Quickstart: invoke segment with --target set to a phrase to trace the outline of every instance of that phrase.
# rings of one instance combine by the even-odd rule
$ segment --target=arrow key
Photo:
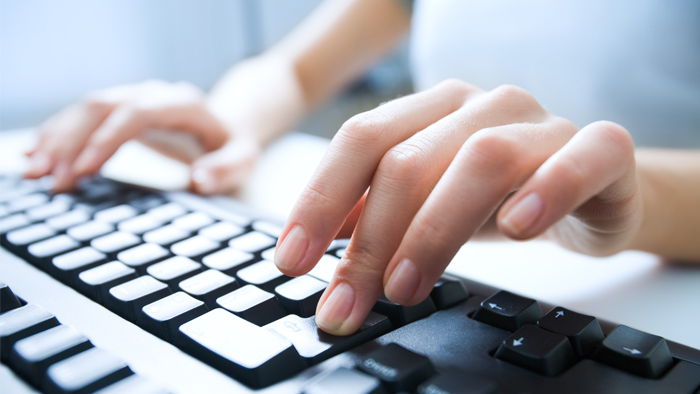
[[[512,332],[527,324],[535,324],[538,319],[543,315],[537,301],[505,291],[500,291],[483,301],[473,316],[474,319]]]
[[[496,352],[495,357],[542,374],[548,376],[556,376],[574,364],[576,360],[573,350],[566,336],[556,334],[528,324],[524,326],[510,336],[501,344]]]
[[[569,338],[576,354],[581,357],[591,353],[604,338],[600,325],[595,317],[581,314],[557,306],[537,322],[538,326],[549,331],[563,335]]]
[[[594,355],[594,359],[620,369],[649,378],[659,378],[673,365],[673,359],[667,344],[664,338],[639,331],[626,326],[620,325],[608,335]]]

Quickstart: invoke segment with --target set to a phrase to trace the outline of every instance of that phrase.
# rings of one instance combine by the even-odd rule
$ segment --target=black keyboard
[[[335,240],[315,269],[300,278],[287,277],[277,270],[271,258],[281,225],[251,212],[233,200],[151,190],[99,178],[84,180],[74,193],[55,195],[48,191],[49,179],[33,181],[3,176],[0,180],[0,337],[0,392],[90,393],[166,393],[263,392],[320,394],[367,393],[688,393],[700,394],[700,351],[663,338],[461,278],[444,275],[425,302],[406,308],[381,297],[358,332],[346,337],[333,337],[319,330],[312,314],[344,251],[348,240]]]

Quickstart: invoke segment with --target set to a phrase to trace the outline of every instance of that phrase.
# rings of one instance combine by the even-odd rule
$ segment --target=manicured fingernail
[[[510,210],[501,221],[501,226],[505,227],[509,232],[515,235],[519,235],[532,226],[540,215],[544,208],[544,204],[540,196],[536,193],[531,193],[523,198],[513,207]]]
[[[198,168],[191,173],[192,180],[196,183],[198,191],[204,194],[213,194],[216,190],[216,185],[215,180],[210,171],[204,168]]]
[[[391,300],[400,304],[407,303],[412,299],[419,287],[421,279],[420,273],[413,262],[405,257],[396,267],[392,273],[385,287],[385,295]]]
[[[26,173],[34,176],[38,176],[45,175],[50,169],[50,162],[49,158],[44,152],[38,151],[31,156],[28,168]]]
[[[88,147],[81,153],[75,161],[73,166],[73,170],[76,175],[82,175],[87,174],[95,170],[100,164],[100,154],[98,150],[92,147]]]
[[[301,261],[304,257],[307,251],[309,243],[309,239],[305,230],[299,225],[295,225],[288,233],[281,244],[277,248],[274,256],[276,265],[285,270],[293,270]]]
[[[318,326],[328,331],[334,332],[338,330],[349,316],[353,308],[355,301],[355,296],[354,291],[351,286],[346,283],[340,283],[334,288],[316,316],[316,322]]]

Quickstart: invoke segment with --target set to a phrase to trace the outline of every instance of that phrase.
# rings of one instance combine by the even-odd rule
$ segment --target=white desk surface
[[[700,349],[700,264],[695,267],[664,264],[654,255],[632,251],[605,258],[594,258],[572,253],[549,242],[535,241],[526,243],[506,242],[469,242],[462,248],[448,268],[449,272],[598,317],[631,326]],[[323,155],[329,140],[300,133],[292,133],[269,147],[258,164],[251,178],[236,197],[259,211],[282,218],[286,216]],[[129,142],[103,167],[102,174],[111,178],[168,189],[182,189],[188,182],[188,170],[185,165],[163,157],[136,142]],[[32,146],[35,137],[30,129],[0,132],[0,173],[20,173],[27,163],[22,153]]]

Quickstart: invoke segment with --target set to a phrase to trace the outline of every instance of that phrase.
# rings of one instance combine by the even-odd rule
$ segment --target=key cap
[[[97,250],[107,254],[114,255],[124,250],[140,244],[142,240],[137,236],[128,232],[119,231],[97,238],[96,238],[91,241],[90,245]]]
[[[586,356],[592,352],[604,338],[600,325],[595,317],[581,314],[557,306],[537,322],[537,326],[552,332],[567,336],[572,345],[575,352],[579,357]]]
[[[0,315],[0,357],[3,362],[7,361],[10,351],[17,341],[58,325],[58,321],[53,315],[36,305],[30,304],[12,310]]]
[[[255,231],[251,231],[251,232],[244,234],[229,241],[229,246],[250,253],[256,253],[273,246],[276,244],[276,239],[269,236],[263,233]]]
[[[184,348],[195,356],[237,380],[253,388],[260,388],[268,386],[293,375],[303,369],[306,365],[288,340],[244,320],[222,309],[218,308],[180,326],[180,330],[185,336]],[[230,340],[233,338],[246,338],[243,340]]]
[[[180,256],[176,256],[150,266],[146,269],[147,273],[160,281],[166,283],[174,292],[179,290],[178,284],[182,281],[201,272],[202,272],[202,265],[188,258]]]
[[[335,251],[335,255],[339,258],[341,258],[341,259],[345,257],[346,251],[348,249],[344,248],[340,248],[342,249],[338,249]]]
[[[10,215],[0,218],[0,234],[6,234],[11,231],[27,226],[31,223],[25,214],[20,213],[18,214]]]
[[[256,325],[261,326],[272,322],[285,316],[285,312],[274,295],[270,293],[251,285],[246,285],[217,299],[218,306],[222,307],[236,315]]]
[[[594,354],[594,359],[625,371],[649,378],[659,378],[672,366],[673,360],[667,344],[664,338],[639,331],[626,326],[620,325],[605,338]]]
[[[155,229],[161,226],[164,223],[154,217],[147,214],[143,214],[123,221],[119,223],[117,227],[120,231],[124,231],[139,235],[143,234],[147,232]]]
[[[323,292],[327,286],[326,283],[308,275],[304,275],[290,280],[276,287],[274,291],[281,305],[288,312],[303,317],[309,317],[315,314],[317,304]]]
[[[181,281],[178,286],[182,290],[194,297],[202,301],[211,309],[217,307],[216,300],[220,297],[233,291],[239,288],[237,281],[232,277],[219,271],[213,269],[209,269],[188,279]]]
[[[183,206],[178,203],[172,202],[148,210],[147,214],[163,222],[167,222],[184,215],[188,212]]]
[[[382,381],[387,389],[393,393],[401,391],[414,391],[418,385],[432,376],[435,372],[433,365],[428,358],[419,354],[413,352],[395,343],[391,343],[372,352],[362,358],[358,364],[358,368],[362,371],[376,377]]]
[[[276,247],[272,247],[272,248],[267,249],[261,253],[261,257],[266,260],[274,262],[274,254],[276,250]]]
[[[442,310],[461,302],[465,300],[469,297],[469,293],[463,283],[457,279],[452,278],[446,275],[445,275],[438,280],[430,294],[430,296],[438,309]]]
[[[175,226],[187,231],[196,231],[213,223],[214,223],[214,219],[210,216],[205,213],[201,212],[192,212],[192,213],[185,215],[173,220],[172,224]]]
[[[42,269],[47,270],[52,258],[59,255],[79,248],[81,244],[70,237],[63,234],[29,245],[27,250],[28,260],[41,267]]]
[[[236,276],[242,284],[248,284],[255,285],[266,291],[272,292],[277,286],[290,280],[292,278],[282,274],[273,262],[262,260],[236,272]]]
[[[58,231],[63,231],[71,227],[87,222],[90,218],[89,214],[82,210],[73,210],[62,214],[58,215],[48,219],[46,222],[47,225],[53,228]]]
[[[180,291],[147,305],[143,307],[142,313],[137,322],[140,327],[167,341],[172,342],[179,333],[179,327],[183,324],[209,311],[203,302],[192,297]]]
[[[255,220],[251,225],[254,230],[268,235],[277,238],[279,238],[283,229],[282,226],[268,221],[260,220]]]
[[[547,376],[557,376],[575,363],[576,359],[571,345],[565,336],[547,331],[535,326],[528,324],[522,327],[503,341],[495,353],[495,357]]]
[[[78,241],[84,242],[89,241],[104,235],[111,233],[114,229],[114,225],[104,222],[90,221],[67,229],[67,234]]]
[[[91,247],[86,247],[55,257],[48,271],[55,277],[71,286],[77,283],[77,277],[81,272],[98,266],[106,262],[107,256]]]
[[[109,295],[105,300],[105,306],[109,309],[130,321],[135,322],[141,313],[142,308],[147,305],[171,294],[170,288],[165,284],[156,280],[153,277],[146,275],[124,283],[112,288],[108,290]]]
[[[147,232],[142,236],[145,242],[158,244],[167,247],[190,236],[191,233],[171,225],[166,225],[166,226]]]
[[[128,366],[120,359],[99,348],[92,348],[48,367],[46,384],[43,389],[50,394],[62,394],[66,393],[85,394],[93,392],[116,382],[132,374]]]
[[[447,370],[421,384],[417,390],[418,394],[439,394],[448,393],[471,394],[498,394],[498,386],[494,383],[474,376],[466,375],[462,370]]]
[[[171,256],[170,251],[157,244],[149,243],[145,243],[130,249],[128,249],[117,254],[117,259],[129,266],[136,269],[142,275],[146,273],[147,267],[164,259]]]
[[[219,222],[214,224],[210,225],[199,230],[199,235],[203,236],[217,242],[224,242],[230,240],[230,239],[243,233],[244,229],[237,225],[227,222]]]
[[[385,394],[384,388],[379,380],[373,376],[369,376],[358,371],[341,367],[313,383],[304,389],[304,394]]]
[[[437,311],[437,309],[431,298],[427,297],[424,301],[414,306],[403,306],[388,300],[383,294],[374,306],[372,310],[378,313],[388,316],[394,326],[399,327],[421,319]]]
[[[94,393],[97,394],[169,394],[169,391],[149,380],[138,375],[131,375],[105,388]]]
[[[22,375],[36,387],[41,387],[44,375],[49,366],[57,362],[65,359],[91,348],[93,346],[88,339],[68,326],[60,325],[18,341],[10,354],[8,363],[17,372]]]
[[[115,224],[124,220],[135,216],[138,214],[138,210],[131,206],[126,204],[122,204],[114,207],[99,211],[94,214],[94,220],[108,223]]]
[[[317,364],[345,351],[353,348],[391,331],[392,327],[387,317],[371,311],[361,326],[355,333],[347,336],[337,336],[331,335],[319,329],[313,317],[302,318],[295,315],[288,315],[263,327],[274,331],[288,339],[295,347],[298,353],[311,365]]]
[[[56,235],[56,231],[52,228],[42,223],[32,225],[7,233],[6,240],[10,247],[15,249],[24,247],[28,245],[48,238]]]
[[[51,217],[64,213],[68,211],[70,207],[70,203],[64,200],[58,199],[60,200],[55,200],[42,205],[37,206],[26,211],[26,213],[28,218],[33,222],[45,220]]]
[[[197,260],[201,259],[203,256],[213,252],[221,248],[221,244],[202,236],[195,236],[174,244],[170,248],[173,254],[188,257]]]
[[[235,275],[236,272],[241,269],[247,267],[256,261],[256,260],[253,254],[229,247],[208,255],[201,260],[203,264],[210,268],[219,270],[228,274],[229,275]]]
[[[474,319],[503,329],[509,331],[513,332],[526,324],[535,324],[538,319],[542,317],[542,313],[538,303],[532,299],[516,295],[506,291],[500,291],[483,301],[473,316]]]
[[[79,273],[76,283],[76,289],[99,303],[104,303],[110,289],[121,284],[137,278],[136,270],[127,266],[119,261],[112,261],[87,270]]]
[[[4,283],[0,281],[0,314],[20,307],[21,303],[9,287]]]
[[[6,207],[9,213],[15,213],[26,210],[30,208],[38,206],[44,204],[49,201],[49,197],[43,193],[34,193],[24,196],[18,197],[6,203]]]
[[[327,255],[323,255],[319,261],[314,268],[307,274],[328,283],[330,283],[337,266],[340,261],[341,260],[333,256]]]
[[[161,196],[153,194],[150,195],[147,195],[143,197],[137,198],[130,201],[129,200],[129,204],[138,210],[143,211],[148,210],[162,205],[166,202]]]

